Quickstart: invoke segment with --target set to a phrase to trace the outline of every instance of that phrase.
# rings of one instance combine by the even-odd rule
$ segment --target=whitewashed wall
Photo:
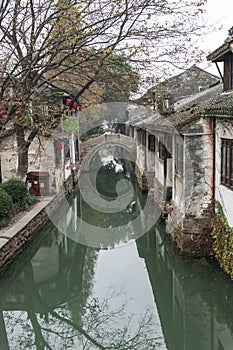
[[[216,200],[220,203],[228,220],[229,224],[233,227],[233,190],[232,190],[221,184],[221,138],[233,139],[233,124],[232,120],[219,118],[216,121],[216,131],[215,135],[216,143],[216,152],[215,157],[216,161],[215,178],[215,196]]]

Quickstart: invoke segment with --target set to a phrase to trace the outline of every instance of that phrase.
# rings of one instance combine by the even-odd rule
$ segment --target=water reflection
[[[164,349],[173,350],[231,350],[233,346],[233,282],[221,272],[213,262],[181,260],[165,237],[162,224],[153,227],[149,232],[139,239],[135,240],[133,225],[127,232],[119,232],[118,241],[109,239],[108,246],[104,249],[90,247],[79,244],[69,237],[73,233],[82,235],[82,228],[78,223],[78,215],[95,225],[116,226],[120,223],[129,221],[136,216],[143,206],[144,200],[140,193],[136,190],[129,207],[119,214],[100,213],[86,204],[78,193],[65,208],[61,209],[62,217],[58,218],[66,235],[62,234],[52,223],[48,223],[38,234],[27,249],[7,271],[0,281],[0,350],[14,349],[91,350],[99,349],[140,350]]]
[[[168,350],[198,350],[232,349],[233,341],[233,319],[232,315],[233,287],[232,282],[213,265],[203,261],[181,261],[165,238],[161,227],[156,227],[138,241],[118,250],[100,250],[82,246],[60,235],[50,223],[41,234],[41,239],[31,245],[23,256],[14,263],[1,280],[0,287],[1,298],[0,303],[0,350],[11,349],[115,349],[154,349],[165,348],[163,336]],[[146,285],[146,275],[148,275],[153,295],[152,300]],[[146,267],[145,275],[143,278],[142,266]],[[156,309],[158,311],[160,322],[156,319]],[[128,272],[121,280],[127,266]],[[137,256],[136,251],[138,251],[138,261],[133,263]],[[134,294],[135,300],[129,300]],[[146,265],[141,265],[142,258]],[[101,278],[98,270],[103,272]]]
[[[101,298],[93,294],[94,270],[99,250],[81,246],[55,232],[52,225],[47,225],[41,240],[34,245],[34,255],[30,257],[25,255],[16,263],[11,268],[1,282],[1,349],[15,348],[20,349],[126,349],[138,350],[160,348],[161,339],[155,331],[153,314],[148,308],[140,315],[129,314],[127,310],[129,302],[127,295],[123,295],[121,287],[115,286],[107,290]],[[17,269],[17,263],[21,265],[21,269]]]
[[[139,240],[137,244],[140,254],[145,260],[155,299],[158,309],[167,347],[170,350],[223,350],[229,350],[233,348],[233,318],[232,314],[233,308],[233,284],[218,268],[213,262],[208,262],[205,260],[194,261],[186,260],[180,260],[177,255],[166,240],[161,230],[157,227],[154,232],[149,233]]]

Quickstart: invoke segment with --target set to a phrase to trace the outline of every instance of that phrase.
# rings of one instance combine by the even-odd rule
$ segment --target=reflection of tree
[[[42,251],[47,248],[50,254],[59,254],[59,264],[58,275],[44,274],[50,278],[39,283],[35,266],[40,260],[30,256],[17,277],[15,276],[14,283],[10,283],[7,290],[2,290],[1,306],[5,305],[3,313],[2,326],[5,323],[7,333],[6,342],[17,349],[45,350],[78,349],[76,350],[115,349],[123,350],[132,349],[137,350],[159,348],[159,340],[156,335],[156,330],[152,321],[153,314],[149,310],[139,317],[132,314],[128,315],[128,301],[123,299],[122,294],[111,290],[104,299],[91,298],[95,263],[98,255],[98,250],[82,246],[68,239],[63,247],[64,236],[59,237],[51,224],[44,227],[45,239],[40,242]],[[52,242],[49,238],[49,232],[52,232]],[[54,249],[55,241],[60,249]],[[2,350],[3,340],[0,338],[0,346]],[[8,344],[3,349],[8,349]]]
[[[54,310],[50,310],[50,308],[40,296],[36,288],[31,288],[28,297],[28,302],[36,302],[45,312],[43,316],[31,311],[27,311],[27,316],[30,323],[21,325],[24,329],[24,339],[17,343],[17,349],[33,349],[35,345],[37,350],[49,349],[53,350],[58,349],[78,349],[82,350],[95,349],[99,349],[103,350],[108,349],[118,349],[123,350],[132,349],[137,350],[148,349],[159,349],[160,342],[155,333],[152,320],[153,315],[148,309],[136,325],[134,315],[127,317],[126,312],[127,300],[123,303],[117,302],[119,296],[114,292],[109,293],[106,298],[101,301],[95,298],[85,305],[85,313],[82,318],[81,323],[76,322],[72,319],[71,312],[66,303]],[[110,305],[116,301],[120,306],[114,308]],[[28,322],[21,317],[16,322],[21,323]],[[75,303],[80,300],[76,296],[73,301]]]

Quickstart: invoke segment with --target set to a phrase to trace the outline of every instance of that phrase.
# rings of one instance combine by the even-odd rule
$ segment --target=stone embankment
[[[2,271],[13,261],[17,254],[23,251],[25,245],[36,233],[48,220],[53,214],[64,199],[67,194],[69,190],[73,188],[74,184],[77,180],[77,178],[70,177],[66,183],[65,190],[58,194],[39,198],[39,202],[29,211],[24,215],[16,222],[9,228],[0,230],[0,271]]]

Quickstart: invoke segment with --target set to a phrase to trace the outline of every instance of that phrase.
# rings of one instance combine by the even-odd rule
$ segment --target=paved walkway
[[[6,230],[3,228],[0,232],[0,249],[8,242],[10,238],[11,238],[25,227],[35,216],[39,213],[54,199],[55,195],[50,195],[52,196],[41,197],[38,203],[31,210],[27,212],[15,223],[8,229]]]

